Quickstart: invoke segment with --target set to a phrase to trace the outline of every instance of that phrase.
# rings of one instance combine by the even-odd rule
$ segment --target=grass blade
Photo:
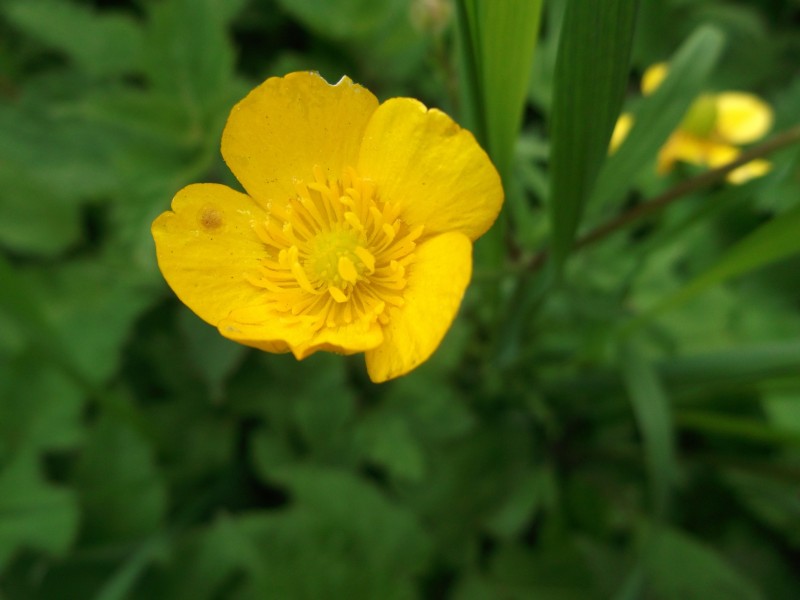
[[[539,30],[542,0],[506,0],[501,2],[484,0],[461,0],[460,12],[467,21],[467,31],[471,42],[465,49],[472,54],[466,61],[474,70],[477,116],[487,149],[503,179],[507,179],[512,163],[514,149],[519,131]]]
[[[646,165],[651,162],[660,148],[678,125],[694,99],[703,91],[708,77],[718,60],[724,45],[724,35],[718,30],[709,25],[697,30],[679,49],[669,62],[669,72],[667,77],[652,95],[643,100],[634,115],[634,125],[620,148],[609,157],[600,173],[591,201],[592,206],[599,210],[608,202],[621,197],[629,188],[631,183]]]
[[[555,263],[559,269],[570,250],[586,204],[606,155],[611,134],[621,107],[627,83],[630,57],[638,0],[572,0],[567,4],[556,65],[551,126],[552,137],[550,212],[553,227],[552,250]]]
[[[642,352],[630,342],[623,346],[621,356],[622,375],[643,440],[645,455],[651,481],[656,515],[664,516],[668,507],[670,491],[676,476],[677,467],[673,426],[669,400],[653,365],[644,358]]]

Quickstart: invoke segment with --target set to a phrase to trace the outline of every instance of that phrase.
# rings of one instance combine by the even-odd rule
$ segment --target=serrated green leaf
[[[414,437],[407,421],[400,415],[387,411],[378,411],[360,421],[355,433],[357,445],[361,447],[366,459],[376,465],[383,468],[395,479],[411,482],[418,482],[423,478],[425,471],[425,457],[419,443]]]
[[[713,286],[718,285],[730,279],[741,276],[780,260],[789,258],[800,252],[800,206],[774,218],[758,228],[728,250],[707,270],[648,310],[633,325],[638,326],[664,312],[677,307]]]
[[[8,360],[6,364],[0,359],[0,366],[8,368],[0,371],[0,465],[9,456],[25,448],[36,450],[55,450],[72,448],[80,441],[83,431],[81,420],[84,405],[82,392],[70,379],[50,365],[43,362],[40,355],[29,352]]]
[[[551,248],[555,265],[559,268],[569,253],[586,205],[605,157],[613,128],[621,107],[627,83],[629,65],[638,0],[569,0],[565,13],[556,65],[554,92],[551,116],[551,187],[549,205],[552,228]]]
[[[217,119],[220,113],[227,113],[233,76],[235,55],[233,45],[229,37],[228,24],[242,6],[242,1],[230,2],[223,0],[169,0],[150,4],[149,24],[146,33],[146,48],[144,61],[146,74],[156,90],[172,95],[176,102],[180,103],[198,126],[207,127],[208,119]]]
[[[36,274],[41,277],[36,293],[48,299],[46,310],[49,321],[65,344],[72,363],[81,370],[87,380],[97,384],[111,377],[118,367],[124,344],[134,321],[157,297],[157,288],[126,265],[96,259],[91,261],[79,261],[62,264],[60,268]],[[127,277],[120,277],[119,273],[127,269]]]
[[[634,124],[621,146],[608,158],[599,175],[591,200],[592,206],[600,211],[611,201],[620,200],[644,167],[652,163],[659,149],[678,125],[694,99],[708,86],[708,77],[721,55],[725,39],[719,30],[711,26],[704,26],[699,29],[683,44],[669,61],[668,75],[652,95],[642,100],[634,114]]]
[[[16,552],[23,548],[58,555],[65,553],[75,538],[78,525],[78,512],[74,495],[70,492],[47,483],[40,473],[37,455],[28,449],[19,453],[12,462],[0,469],[0,573]]]
[[[763,595],[755,585],[740,571],[729,564],[710,547],[696,539],[676,530],[663,528],[654,533],[652,544],[645,556],[647,584],[648,589],[662,600],[682,600],[688,598],[724,598],[728,600],[763,600]]]
[[[279,512],[257,513],[238,519],[236,525],[241,537],[239,544],[247,554],[246,563],[250,581],[241,586],[244,597],[281,600],[287,598],[382,598],[394,600],[410,600],[416,597],[415,578],[420,576],[430,551],[429,539],[411,512],[386,498],[375,486],[346,471],[309,467],[275,470],[273,480],[286,487],[293,503]]]
[[[56,0],[15,0],[5,7],[4,13],[13,24],[28,34],[65,53],[82,69],[93,76],[114,75],[131,72],[140,67],[144,42],[141,28],[135,20],[126,14],[108,11],[98,11],[76,3]]]
[[[82,235],[79,205],[60,188],[49,186],[42,182],[24,166],[6,161],[0,161],[0,188],[4,190],[4,198],[0,205],[0,245],[21,254],[35,255],[49,257],[57,255],[77,243]]]
[[[84,517],[84,536],[89,540],[106,542],[136,539],[155,532],[161,526],[166,508],[166,490],[154,463],[153,449],[140,435],[121,420],[105,415],[89,433],[87,441],[76,467],[76,482]]]

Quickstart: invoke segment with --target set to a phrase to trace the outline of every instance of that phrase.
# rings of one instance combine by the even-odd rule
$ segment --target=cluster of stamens
[[[398,206],[380,199],[373,183],[359,177],[354,169],[347,169],[341,180],[328,179],[320,167],[314,167],[314,181],[295,183],[296,195],[287,202],[269,204],[267,221],[254,224],[255,231],[267,248],[260,271],[250,276],[250,283],[269,291],[269,303],[279,311],[295,315],[312,328],[335,327],[361,322],[366,325],[376,322],[388,323],[387,307],[403,305],[402,291],[406,286],[407,272],[414,260],[416,241],[422,233],[422,226],[411,228],[399,218]]]

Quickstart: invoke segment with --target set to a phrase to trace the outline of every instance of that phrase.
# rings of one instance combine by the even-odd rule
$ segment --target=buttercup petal
[[[631,113],[622,113],[618,119],[613,130],[609,146],[609,153],[612,154],[621,146],[634,124],[634,119]]]
[[[358,171],[364,177],[374,181],[383,200],[399,204],[403,219],[412,225],[424,225],[426,234],[459,230],[473,240],[483,234],[495,221],[503,201],[503,191],[499,176],[488,157],[469,131],[461,128],[444,113],[436,109],[428,109],[420,102],[407,98],[395,98],[383,103],[373,114],[366,128],[358,162]]]
[[[172,210],[161,214],[154,222],[151,229],[156,245],[158,264],[163,275],[180,300],[206,321],[215,325],[235,307],[257,303],[263,292],[246,281],[246,273],[255,271],[265,254],[263,245],[253,230],[252,223],[265,218],[265,213],[250,197],[219,184],[195,184],[181,189],[172,201]]]
[[[313,317],[276,311],[268,305],[262,304],[234,310],[229,317],[220,322],[219,329],[223,336],[243,344],[271,352],[292,352],[299,361],[318,351],[328,351],[346,355],[363,352],[376,347],[384,341],[382,328],[374,322],[368,325],[359,323],[336,327],[324,327],[316,332],[309,324]]]
[[[641,84],[641,92],[646,96],[654,92],[661,84],[668,74],[668,64],[665,62],[660,62],[650,66],[645,71],[642,77]]]
[[[727,181],[734,184],[742,184],[752,179],[760,177],[768,173],[771,169],[772,165],[769,161],[761,159],[755,159],[735,169],[728,174]]]
[[[753,94],[738,92],[724,92],[716,95],[717,113],[716,133],[723,141],[733,144],[745,144],[753,142],[764,136],[770,130],[773,120],[773,111],[766,103]]]
[[[430,238],[418,246],[415,252],[416,259],[405,290],[403,307],[391,309],[389,324],[384,327],[385,340],[382,345],[366,353],[367,370],[372,381],[379,383],[405,374],[429,358],[439,345],[457,313],[465,290],[471,277],[472,259],[472,245],[466,236],[458,232],[449,232]]]
[[[379,103],[372,93],[345,77],[335,85],[331,85],[315,72],[296,72],[283,77],[270,78],[253,90],[232,109],[222,137],[222,154],[230,169],[251,196],[264,206],[269,202],[281,202],[295,194],[294,179],[314,180],[313,167],[318,164],[327,176],[340,177],[344,167],[355,164],[366,124]]]

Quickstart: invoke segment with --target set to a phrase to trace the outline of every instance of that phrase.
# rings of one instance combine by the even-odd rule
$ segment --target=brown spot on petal
[[[213,206],[207,205],[200,210],[199,217],[199,221],[202,227],[207,230],[215,230],[221,227],[223,223],[223,213]]]

